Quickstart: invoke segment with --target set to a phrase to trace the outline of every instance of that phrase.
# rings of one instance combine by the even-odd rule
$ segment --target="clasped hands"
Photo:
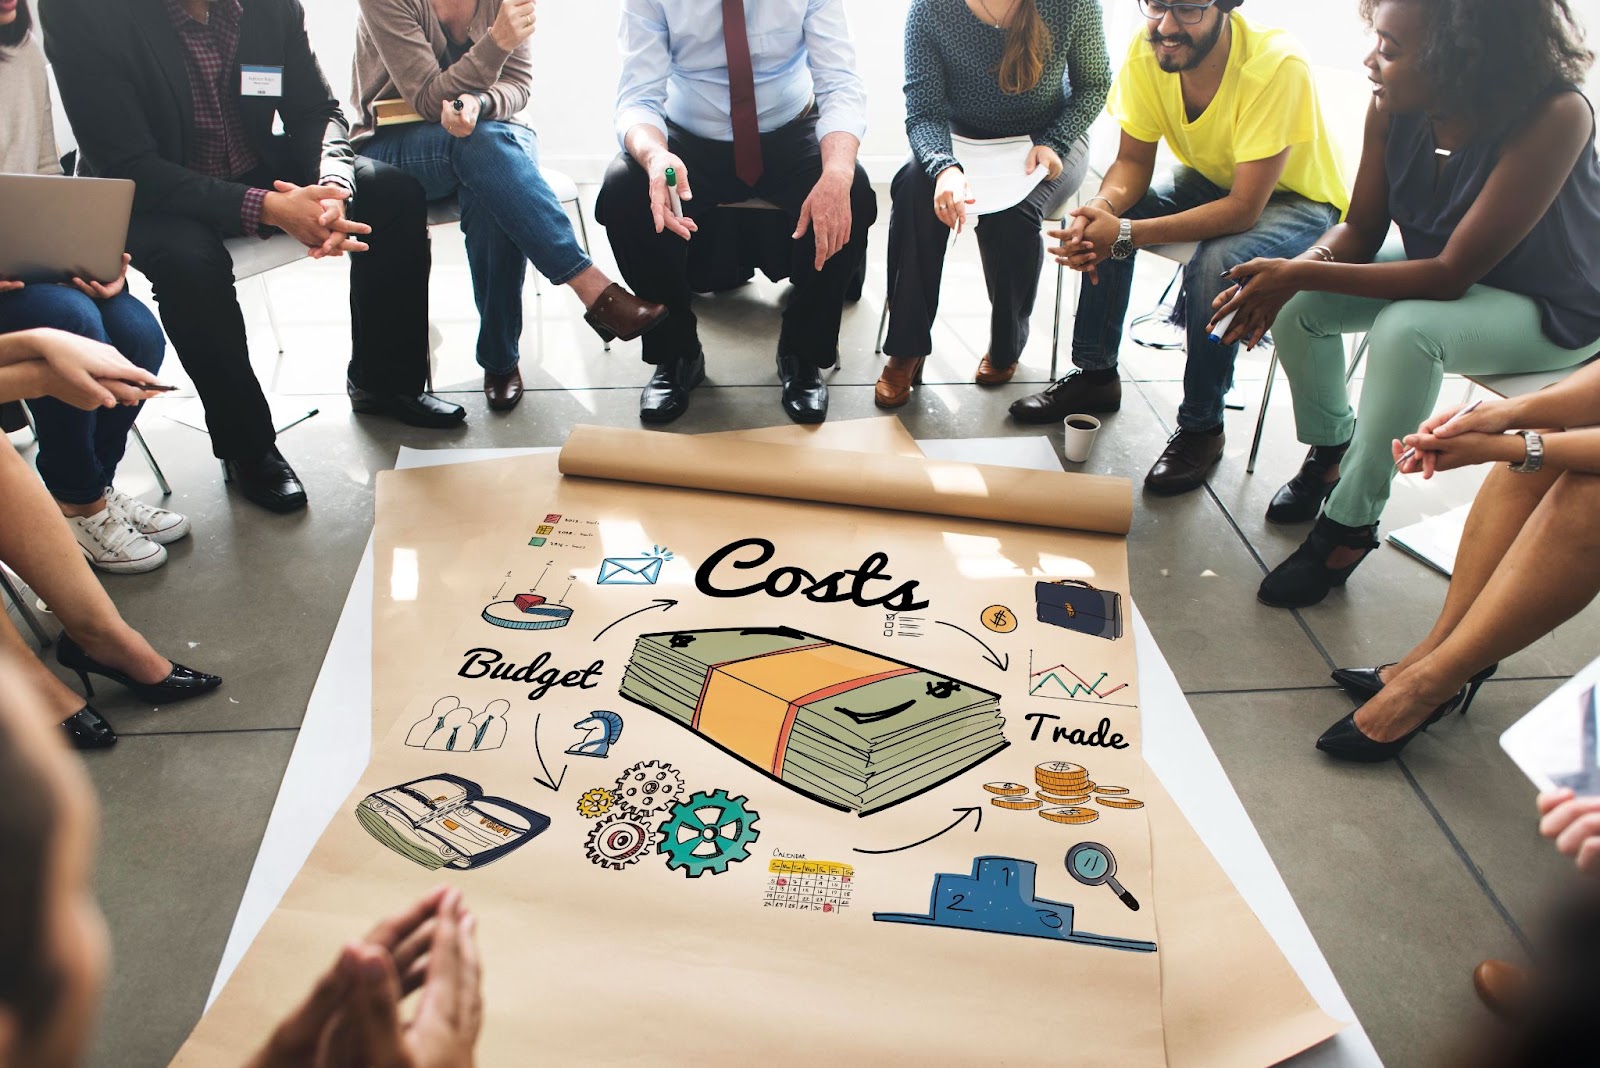
[[[849,241],[852,225],[851,191],[855,173],[825,169],[803,203],[792,239],[801,240],[809,230],[815,234],[814,269],[819,271]],[[644,165],[648,175],[650,206],[655,232],[669,231],[686,241],[699,229],[694,220],[673,210],[666,180],[666,170],[672,169],[680,202],[690,202],[693,196],[688,170],[682,159],[668,149],[660,148],[649,155]]]
[[[308,248],[310,258],[338,257],[347,252],[366,252],[369,246],[358,238],[372,233],[369,225],[348,219],[345,212],[345,202],[351,195],[349,190],[337,185],[299,186],[280,180],[274,182],[274,191],[268,193],[263,203],[261,221],[284,231]]]
[[[1501,399],[1481,401],[1475,406],[1450,408],[1436,414],[1420,425],[1416,432],[1390,444],[1397,472],[1404,474],[1422,473],[1425,479],[1432,478],[1435,473],[1488,462],[1519,462],[1525,457],[1526,447],[1521,437],[1507,436],[1507,431],[1516,428],[1511,402]]]
[[[465,906],[459,890],[441,886],[404,911],[379,923],[363,939],[343,946],[333,966],[325,971],[302,1002],[276,1027],[263,1048],[248,1063],[247,1068],[470,1068],[482,1018],[481,973],[475,919]],[[409,1021],[400,1019],[400,1006],[414,993],[419,995]]]

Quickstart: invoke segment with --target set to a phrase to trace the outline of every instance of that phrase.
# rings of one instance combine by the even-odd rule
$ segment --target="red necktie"
[[[729,81],[735,172],[738,178],[748,186],[754,186],[763,172],[752,63],[747,34],[743,0],[723,0],[722,12]]]

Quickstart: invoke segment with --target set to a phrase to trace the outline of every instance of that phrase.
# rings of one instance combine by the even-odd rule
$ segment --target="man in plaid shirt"
[[[215,454],[245,497],[276,512],[304,507],[305,489],[276,446],[270,410],[249,362],[245,328],[224,238],[286,232],[306,246],[313,259],[351,254],[352,350],[347,387],[355,410],[388,414],[415,426],[448,427],[464,420],[464,410],[424,392],[428,355],[427,285],[430,263],[425,202],[418,182],[396,169],[356,155],[348,144],[348,126],[310,48],[298,0],[42,0],[45,43],[80,148],[83,173],[135,180],[137,190],[128,240],[134,266],[150,279],[168,335],[205,405]]]

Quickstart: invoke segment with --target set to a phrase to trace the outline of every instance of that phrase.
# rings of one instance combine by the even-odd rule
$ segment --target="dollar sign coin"
[[[1002,605],[993,605],[983,610],[981,617],[983,625],[992,632],[1001,633],[1009,633],[1015,630],[1017,626],[1017,618],[1010,608]]]

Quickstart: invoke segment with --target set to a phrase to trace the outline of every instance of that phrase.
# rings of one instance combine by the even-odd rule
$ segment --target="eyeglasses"
[[[1202,21],[1206,11],[1215,6],[1218,0],[1211,0],[1205,3],[1168,3],[1157,0],[1139,0],[1140,9],[1144,16],[1151,21],[1159,21],[1170,12],[1181,25],[1196,25]]]

